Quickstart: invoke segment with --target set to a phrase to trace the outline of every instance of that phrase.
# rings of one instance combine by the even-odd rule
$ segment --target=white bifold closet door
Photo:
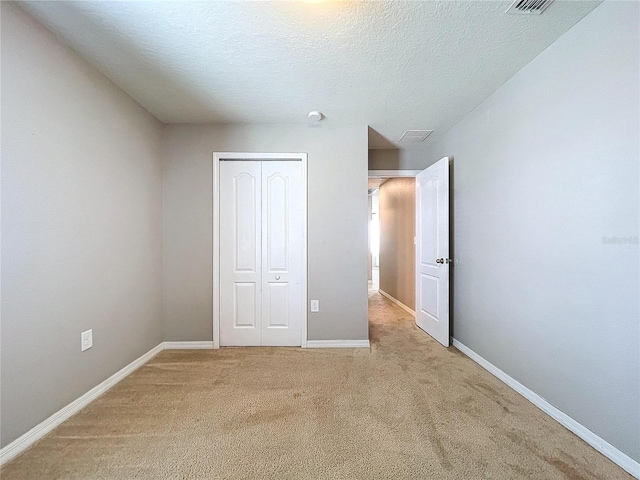
[[[304,216],[302,161],[220,161],[220,346],[300,346],[302,329],[303,220]]]

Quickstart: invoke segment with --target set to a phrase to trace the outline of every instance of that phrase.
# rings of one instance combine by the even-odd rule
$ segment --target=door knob
[[[438,258],[440,259],[436,259],[436,263],[441,264],[448,264],[453,262],[453,260],[449,258]]]
[[[436,263],[441,264],[445,263],[444,262],[444,259],[442,258],[438,258],[440,259],[436,259]]]
[[[276,275],[275,278],[276,280],[280,280],[280,275]]]

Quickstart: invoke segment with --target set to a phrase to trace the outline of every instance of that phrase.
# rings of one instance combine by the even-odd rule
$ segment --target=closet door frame
[[[220,161],[301,161],[302,169],[303,222],[302,260],[301,287],[301,311],[302,315],[301,336],[301,348],[307,348],[307,325],[308,321],[307,296],[307,213],[308,209],[307,176],[307,153],[252,153],[230,152],[213,152],[213,159],[213,279],[213,317],[212,321],[213,331],[213,349],[220,349],[220,200]]]

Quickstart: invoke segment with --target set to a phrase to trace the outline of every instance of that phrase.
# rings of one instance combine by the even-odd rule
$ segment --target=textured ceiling
[[[297,1],[275,2],[161,2],[103,1],[81,2],[26,2],[22,6],[116,83],[154,115],[165,123],[307,123],[307,112],[318,109],[326,115],[326,124],[370,124],[370,148],[393,148],[405,129],[434,129],[433,133],[424,144],[400,145],[407,148],[420,148],[438,138],[600,2],[556,1],[540,16],[505,15],[509,1],[389,1],[308,3]]]

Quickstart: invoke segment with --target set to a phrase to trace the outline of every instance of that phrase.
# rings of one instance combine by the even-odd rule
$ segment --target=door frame
[[[388,179],[391,178],[415,178],[417,174],[423,170],[400,170],[396,169],[384,170],[371,170],[371,168],[368,172],[368,178]],[[372,263],[367,265],[369,270],[368,275],[372,273]],[[403,304],[401,305],[410,309],[406,312],[413,314],[415,317],[415,312],[409,310],[411,309]],[[371,207],[370,205],[369,216],[369,222],[371,219]],[[369,246],[369,255],[371,254],[370,249],[370,243]],[[371,198],[371,195],[368,196]],[[414,221],[415,224],[415,218]]]
[[[371,178],[381,177],[386,178],[395,178],[414,177],[423,170],[368,170],[368,177]]]
[[[304,153],[255,153],[233,152],[213,152],[213,173],[212,177],[213,189],[212,201],[213,205],[213,243],[212,251],[213,255],[213,349],[220,349],[220,204],[219,200],[220,188],[220,161],[293,161],[298,160],[302,162],[302,174],[303,218],[303,235],[301,293],[301,311],[302,315],[301,336],[301,348],[307,348],[307,324],[308,320],[307,303],[307,269],[308,193],[307,171],[308,155]]]
[[[453,177],[452,166],[453,156],[446,156],[439,160],[447,159],[449,170],[449,256],[455,260],[450,266],[449,275],[449,316],[450,342],[452,342],[452,328],[451,328],[453,316],[453,278],[455,273],[452,268],[456,263],[454,255],[454,251],[453,238],[454,234],[453,221],[453,204],[454,200],[452,187],[453,183]],[[425,170],[410,170],[390,169],[388,170],[368,170],[368,178],[396,178],[411,177],[415,178],[417,174]],[[413,311],[414,319],[416,318],[416,312]],[[414,251],[417,248],[414,242]],[[417,287],[416,289],[416,301],[417,299]],[[418,274],[416,269],[416,279]],[[434,162],[430,166],[438,162]],[[416,304],[413,308],[417,308]],[[417,226],[417,221],[414,221]]]

